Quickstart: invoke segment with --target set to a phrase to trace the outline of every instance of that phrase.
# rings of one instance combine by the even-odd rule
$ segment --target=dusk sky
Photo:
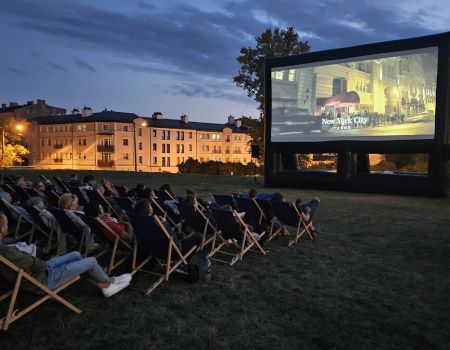
[[[184,112],[194,121],[225,122],[228,114],[257,117],[256,103],[242,89],[235,86],[232,79],[239,69],[236,59],[242,46],[254,46],[256,37],[268,28],[293,26],[303,40],[308,40],[313,51],[450,31],[450,0],[402,1],[383,0],[355,1],[333,0],[312,1],[296,0],[207,0],[185,1],[117,0],[99,1],[77,0],[0,0],[0,103],[13,101],[21,103],[39,98],[46,99],[50,105],[66,108],[70,112],[72,108],[87,105],[98,111],[104,108],[150,116],[154,111],[161,111],[169,118],[177,118]]]

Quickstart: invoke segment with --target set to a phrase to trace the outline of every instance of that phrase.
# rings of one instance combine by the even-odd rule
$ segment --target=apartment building
[[[157,112],[150,118],[144,118],[132,113],[109,111],[94,113],[88,108],[84,108],[81,112],[69,115],[41,117],[33,119],[25,139],[30,150],[29,165],[44,169],[86,169],[119,170],[157,172],[177,172],[179,164],[191,158],[204,162],[211,160],[226,162],[250,163],[251,159],[249,145],[250,137],[247,133],[247,128],[231,116],[225,124],[191,122],[185,114],[178,119],[166,119],[162,113]]]
[[[25,120],[39,116],[62,115],[67,114],[65,109],[48,105],[45,100],[39,98],[36,102],[32,101],[29,101],[25,104],[21,105],[15,102],[9,102],[9,104],[3,103],[1,104],[0,113],[0,122],[7,119],[12,118],[16,120]]]

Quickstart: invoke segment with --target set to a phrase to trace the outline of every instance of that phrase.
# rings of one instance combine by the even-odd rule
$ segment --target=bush
[[[252,176],[255,174],[262,175],[263,171],[263,167],[258,167],[253,163],[248,164],[234,163],[225,163],[217,161],[200,162],[191,158],[186,161],[178,165],[179,173],[193,173],[213,175],[229,175]]]

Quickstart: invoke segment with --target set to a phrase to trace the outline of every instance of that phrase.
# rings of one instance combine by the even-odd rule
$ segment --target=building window
[[[48,146],[51,146],[51,139],[48,139]]]
[[[152,160],[152,162],[155,166],[157,163],[157,157],[153,157]]]
[[[141,156],[139,156],[138,159],[139,164],[142,164],[143,162],[143,157]]]
[[[163,130],[161,132],[161,139],[164,140],[166,139],[166,132],[167,131]]]
[[[167,161],[166,166],[170,166],[170,157],[167,157]]]
[[[157,130],[154,129],[152,132],[153,137],[157,137]]]
[[[139,128],[138,131],[138,136],[142,136],[143,130],[142,132],[142,128]]]
[[[180,144],[177,144],[177,149],[176,153],[180,153]]]
[[[192,139],[193,137],[193,133],[191,130],[189,133],[189,139]]]
[[[192,144],[189,144],[188,149],[190,151],[194,150],[193,149]]]
[[[123,127],[123,131],[126,132],[130,131],[129,130],[129,126],[128,125],[124,125]]]
[[[177,131],[176,134],[176,140],[180,140],[181,135],[180,137],[181,134],[180,131]]]
[[[166,146],[166,150],[167,152],[165,153],[170,153],[170,144],[167,144]]]
[[[43,138],[41,141],[41,146],[44,146],[45,141]]]
[[[128,153],[124,153],[123,155],[123,159],[126,160],[130,159],[129,158],[129,154]]]
[[[85,159],[86,161],[87,157],[85,153],[84,152],[83,155],[83,159]]]
[[[152,147],[153,151],[157,151],[157,144],[155,143],[153,143]]]
[[[167,130],[167,140],[170,140],[170,130]]]
[[[165,153],[166,149],[166,145],[164,144],[162,144],[162,153]]]
[[[181,152],[179,153],[184,153],[184,144],[181,144],[180,146],[180,150]]]
[[[182,131],[181,134],[181,140],[184,140],[184,131]]]
[[[166,165],[166,158],[164,157],[162,157],[162,166],[165,167]]]
[[[128,146],[128,139],[123,139],[123,146]]]
[[[103,124],[102,126],[102,130],[105,131],[109,131],[109,125],[107,124]]]
[[[83,141],[83,146],[86,146],[87,142],[87,140],[86,139],[82,139]]]
[[[80,153],[78,153],[78,159],[82,160],[80,159],[82,159],[82,154]]]
[[[138,145],[138,149],[141,150],[143,149],[143,145],[142,142],[139,142]]]

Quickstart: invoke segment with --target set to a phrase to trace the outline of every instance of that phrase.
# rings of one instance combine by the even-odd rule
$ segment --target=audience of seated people
[[[84,177],[83,184],[81,187],[83,190],[93,190],[96,184],[96,181],[94,176],[92,175],[87,175]]]

